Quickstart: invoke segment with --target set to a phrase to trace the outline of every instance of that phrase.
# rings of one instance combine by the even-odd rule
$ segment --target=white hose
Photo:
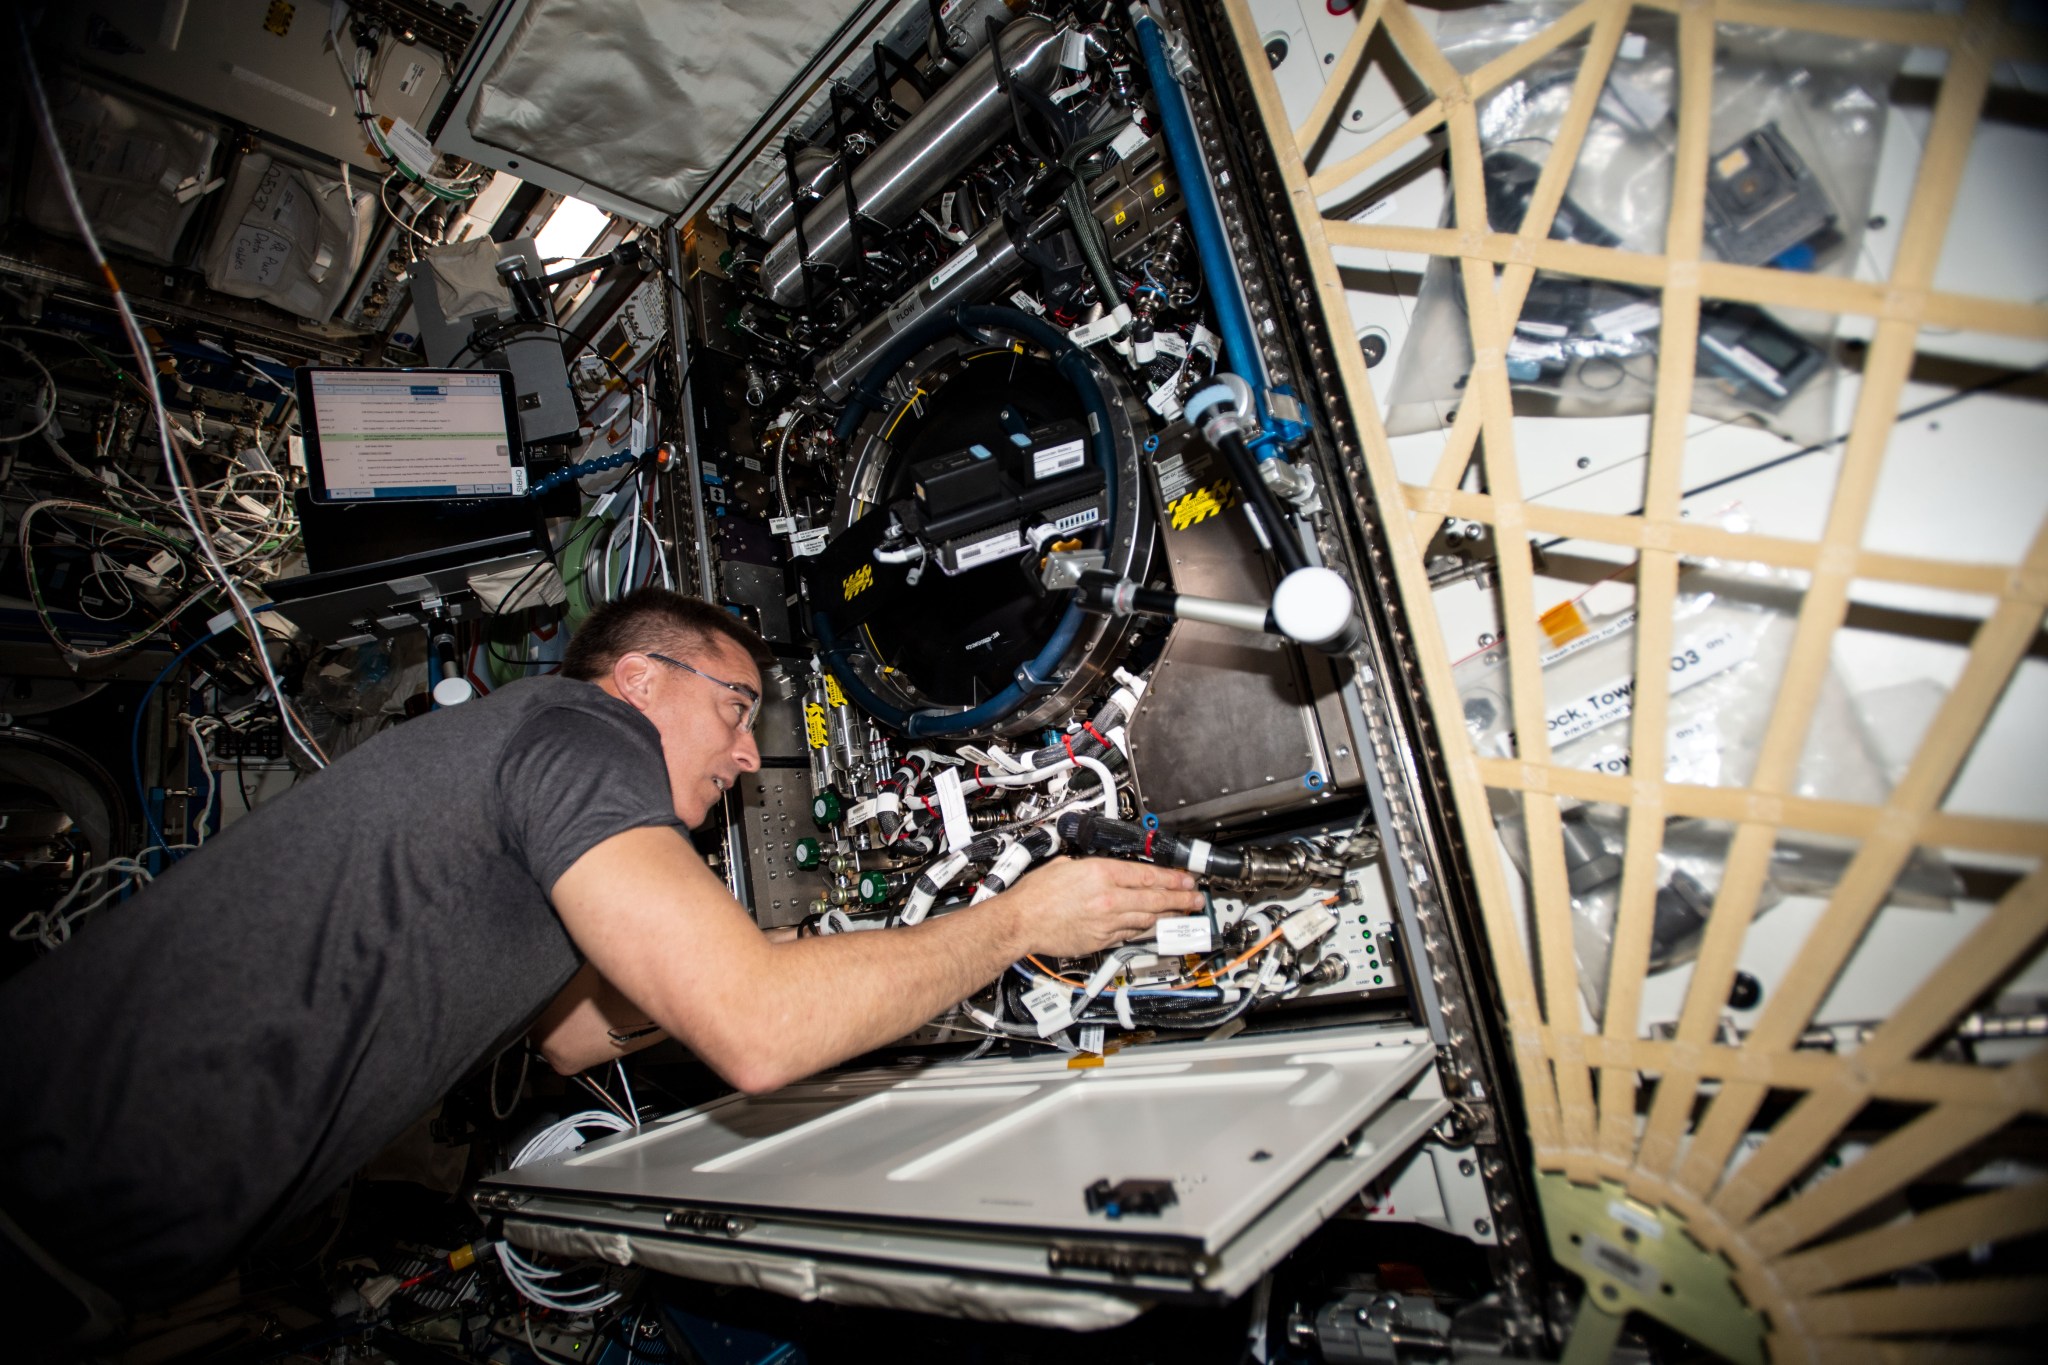
[[[937,897],[969,862],[965,851],[955,850],[945,855],[919,876],[900,916],[900,922],[905,925],[916,925],[925,919]],[[925,889],[927,882],[931,887],[930,892]]]

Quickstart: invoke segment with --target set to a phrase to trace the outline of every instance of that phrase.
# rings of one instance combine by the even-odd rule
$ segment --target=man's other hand
[[[1190,873],[1141,863],[1098,858],[1059,858],[1030,872],[1005,896],[1019,909],[1020,931],[1031,953],[1062,957],[1080,956],[1142,938],[1162,915],[1199,913],[1205,904]]]

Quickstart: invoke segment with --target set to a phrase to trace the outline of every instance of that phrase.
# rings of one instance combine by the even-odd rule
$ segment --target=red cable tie
[[[1062,734],[1061,738],[1066,750],[1069,759],[1076,767],[1080,766],[1072,745],[1070,736]]]
[[[1145,860],[1150,861],[1152,857],[1152,847],[1155,831],[1147,830],[1145,837],[1141,855]]]
[[[1109,740],[1097,731],[1091,722],[1083,722],[1083,729],[1093,738],[1107,750],[1112,750],[1114,747]]]

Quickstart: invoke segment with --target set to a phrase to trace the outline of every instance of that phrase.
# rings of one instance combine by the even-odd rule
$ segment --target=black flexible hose
[[[1257,461],[1239,434],[1230,431],[1212,443],[1223,457],[1244,498],[1247,510],[1261,527],[1284,574],[1310,566],[1294,529],[1294,519],[1284,512],[1259,473]]]

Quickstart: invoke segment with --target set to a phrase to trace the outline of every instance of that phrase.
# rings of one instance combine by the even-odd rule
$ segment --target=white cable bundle
[[[620,1296],[616,1291],[603,1288],[601,1283],[568,1288],[550,1285],[549,1281],[557,1280],[568,1272],[547,1269],[527,1260],[507,1242],[501,1240],[495,1244],[500,1266],[516,1289],[531,1302],[563,1313],[584,1314],[598,1312],[618,1302]]]
[[[581,1148],[586,1140],[579,1129],[594,1128],[616,1133],[630,1131],[633,1126],[619,1115],[601,1110],[589,1110],[577,1113],[555,1123],[534,1136],[520,1151],[510,1164],[514,1168]]]

